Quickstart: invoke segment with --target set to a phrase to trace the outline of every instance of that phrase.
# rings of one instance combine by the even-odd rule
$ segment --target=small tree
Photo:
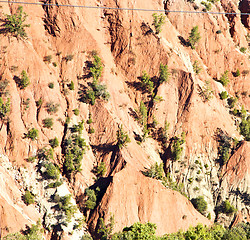
[[[204,214],[207,209],[207,202],[205,201],[203,196],[200,196],[196,198],[193,198],[191,201],[193,205],[200,213],[204,215]]]
[[[192,49],[195,49],[196,42],[197,44],[198,42],[199,41],[201,37],[200,38],[200,34],[198,30],[198,26],[194,26],[196,27],[193,27],[190,34],[189,33],[189,37],[188,40],[190,45]]]
[[[117,135],[117,144],[120,149],[124,147],[124,146],[131,141],[127,133],[123,131],[123,126],[121,125],[122,126],[118,126]]]
[[[149,90],[147,91],[152,92],[154,86],[153,82],[152,82],[150,77],[147,73],[146,71],[141,72],[144,74],[141,76],[141,82],[142,88],[145,90]]]
[[[19,37],[24,39],[27,38],[27,35],[25,31],[25,28],[31,26],[28,24],[24,24],[25,21],[27,17],[27,15],[24,11],[23,13],[23,7],[21,6],[19,6],[16,13],[11,15],[6,15],[6,17],[4,27],[4,31],[7,32],[11,33],[13,36],[19,38]]]
[[[156,33],[157,34],[158,34],[162,31],[162,27],[165,22],[165,18],[167,17],[162,14],[158,15],[155,13],[152,15],[153,19],[153,23]]]
[[[181,138],[177,137],[174,137],[172,142],[171,147],[172,159],[175,161],[180,159],[183,149],[182,145],[185,143],[185,134],[183,131]]]
[[[34,141],[34,140],[38,138],[38,130],[34,128],[30,129],[26,135],[27,138],[29,138]]]
[[[26,205],[29,205],[34,203],[35,201],[34,200],[34,196],[30,191],[26,190],[24,195],[23,198],[24,201]]]
[[[91,74],[94,79],[94,80],[98,80],[101,75],[103,69],[103,65],[101,61],[101,59],[98,55],[94,55],[93,57],[94,59],[93,63],[93,67],[90,68],[90,70]]]
[[[20,84],[20,88],[23,89],[27,87],[30,83],[30,81],[27,75],[27,73],[24,69],[21,73]]]
[[[226,70],[222,75],[219,81],[219,83],[220,81],[223,86],[227,86],[227,85],[229,82],[228,74],[228,70]]]
[[[202,69],[199,65],[198,61],[196,60],[195,60],[193,65],[193,69],[196,74],[199,74],[202,70]]]
[[[99,164],[98,165],[96,169],[96,173],[98,177],[99,176],[103,177],[105,174],[107,170],[106,169],[106,164],[103,162],[102,162]]]
[[[168,82],[170,73],[169,74],[168,67],[167,65],[163,65],[161,62],[160,67],[160,72],[159,81],[160,83],[167,82]]]
[[[50,139],[49,142],[51,147],[54,148],[58,147],[59,146],[59,142],[57,137],[53,138],[55,139]]]
[[[2,98],[3,97],[0,97],[0,118],[3,120],[5,117],[10,111],[10,99],[8,98],[6,103],[5,104]]]

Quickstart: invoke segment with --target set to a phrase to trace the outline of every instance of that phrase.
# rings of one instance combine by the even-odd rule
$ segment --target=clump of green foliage
[[[204,102],[206,102],[210,101],[213,97],[214,90],[213,92],[210,81],[205,81],[205,83],[203,87],[201,89],[200,94],[203,99]]]
[[[228,98],[228,94],[227,91],[222,91],[220,94],[220,98],[223,100],[227,98]]]
[[[74,56],[73,54],[68,54],[64,59],[67,61],[65,62],[72,61]]]
[[[57,112],[60,105],[61,104],[56,103],[56,104],[52,102],[48,102],[46,106],[47,112],[51,114],[54,113],[56,113]]]
[[[79,109],[74,109],[73,111],[76,116],[79,116],[80,113]]]
[[[89,117],[87,121],[87,124],[91,124],[93,122],[91,113],[89,113]]]
[[[206,2],[202,1],[201,4],[205,6],[205,9],[202,11],[210,11],[212,8],[212,4],[210,2]]]
[[[177,161],[175,160],[179,160],[183,151],[183,147],[182,146],[185,142],[185,134],[183,131],[181,138],[177,137],[177,136],[172,139],[171,148],[172,160]]]
[[[34,140],[38,138],[38,130],[34,128],[30,129],[26,135],[27,138],[29,138],[34,141]]]
[[[142,126],[143,128],[143,132],[142,141],[144,141],[145,140],[147,136],[149,131],[147,127],[147,116],[148,112],[147,108],[143,102],[142,100],[140,103],[138,114],[138,118],[139,122]]]
[[[74,90],[74,82],[72,80],[69,85],[69,89],[72,90]]]
[[[140,239],[156,240],[158,237],[155,235],[156,229],[157,228],[155,224],[151,223],[144,223],[136,222],[138,223],[134,223],[132,226],[124,228],[122,232],[116,233],[113,235],[111,239],[114,240],[125,239],[123,240],[136,239]]]
[[[46,186],[49,188],[55,188],[61,186],[63,183],[60,181],[57,181],[50,183]]]
[[[155,29],[156,34],[159,34],[162,30],[162,26],[164,25],[166,16],[165,16],[162,14],[157,15],[155,12],[152,16],[153,18],[153,25]]]
[[[49,163],[44,165],[45,169],[46,169],[44,173],[47,178],[52,179],[59,179],[60,172],[56,166],[51,162]]]
[[[101,164],[100,162],[96,168],[96,175],[99,177],[103,177],[105,174],[107,170],[106,168],[106,164],[103,162],[101,162]]]
[[[229,73],[227,69],[222,75],[219,81],[219,83],[220,81],[223,86],[227,86],[227,85],[229,82],[228,73]]]
[[[199,62],[196,60],[195,59],[193,66],[193,71],[197,74],[199,74],[202,70],[203,69],[199,66]]]
[[[26,205],[29,205],[34,203],[35,202],[34,197],[35,197],[30,191],[26,190],[24,196],[23,194],[23,199]]]
[[[19,233],[20,232],[8,234],[7,236],[3,237],[3,240],[43,240],[43,234],[42,236],[43,231],[42,224],[41,225],[41,220],[39,220],[38,219],[37,224],[32,224],[32,226],[25,231],[23,231],[23,234]],[[24,234],[26,235],[23,235]]]
[[[99,218],[98,229],[97,233],[101,235],[101,236],[100,240],[105,240],[112,239],[112,233],[114,226],[114,216],[110,216],[109,223],[107,224],[106,225],[103,218]]]
[[[196,27],[193,27],[189,35],[188,41],[192,49],[195,49],[195,45],[197,44],[201,37],[198,29],[198,26],[194,26]]]
[[[140,79],[141,81],[141,85],[143,89],[148,91],[151,92],[152,92],[154,85],[154,84],[151,80],[150,76],[149,76],[145,70],[144,72],[143,70],[142,75]]]
[[[52,57],[52,55],[48,55],[44,57],[43,60],[44,62],[51,63]]]
[[[107,86],[104,84],[100,84],[99,81],[94,78],[92,84],[91,82],[90,87],[87,91],[85,97],[84,97],[86,102],[92,104],[90,105],[94,105],[96,99],[102,99],[107,101],[110,97],[110,95],[108,91],[107,90]]]
[[[165,174],[163,168],[163,163],[160,163],[159,166],[157,162],[153,165],[151,165],[151,166],[148,170],[143,172],[144,175],[148,177],[154,178],[158,180],[163,180]]]
[[[59,146],[59,142],[57,137],[53,138],[55,139],[51,139],[50,138],[49,143],[52,148],[55,148]]]
[[[76,212],[77,211],[77,207],[72,204],[71,201],[71,195],[69,194],[62,197],[56,196],[55,197],[55,201],[58,202],[58,208],[64,212],[66,216],[66,221],[69,222],[71,221],[71,219]]]
[[[217,136],[218,138],[219,145],[218,152],[220,162],[222,165],[226,164],[230,156],[231,150],[231,138],[222,132],[218,132]]]
[[[169,72],[168,67],[167,65],[163,65],[162,63],[161,62],[160,67],[159,71],[160,69],[159,83],[168,82],[170,73]]]
[[[101,76],[103,68],[103,63],[102,65],[101,58],[96,54],[94,55],[93,56],[94,60],[92,64],[94,65],[90,68],[90,70],[91,74],[94,80],[98,80]]]
[[[52,89],[54,88],[54,83],[52,82],[51,81],[48,85],[49,88]]]
[[[227,99],[227,101],[229,108],[234,108],[236,101],[237,103],[237,98],[231,97]]]
[[[2,97],[0,97],[0,118],[3,120],[10,111],[10,98],[8,98],[6,103],[5,104]]]
[[[241,47],[240,50],[240,52],[245,53],[247,49],[246,47]]]
[[[43,120],[43,124],[45,128],[50,128],[51,129],[53,125],[53,119],[51,118],[46,118],[44,119]]]
[[[27,73],[24,69],[21,73],[21,76],[19,84],[20,88],[23,89],[27,87],[30,83],[30,81],[28,77]]]
[[[121,125],[122,126],[118,126],[118,129],[116,135],[117,133],[117,145],[119,148],[120,149],[121,149],[127,145],[127,143],[129,143],[131,141],[127,133],[123,130],[123,126]]]
[[[228,200],[225,200],[225,202],[224,200],[219,208],[219,212],[225,213],[227,215],[231,215],[237,211],[238,210],[233,207],[235,206],[232,206]]]
[[[242,117],[242,120],[239,126],[241,135],[243,135],[244,136],[246,141],[250,141],[250,117],[246,117],[244,114]]]
[[[199,197],[191,199],[191,201],[193,205],[200,213],[204,215],[206,210],[207,210],[207,203],[204,198],[203,196],[199,196]]]
[[[240,75],[240,70],[238,68],[235,73],[235,77],[239,77]]]
[[[83,127],[83,121],[72,127],[71,132],[72,134],[65,140],[64,145],[65,149],[64,164],[64,169],[66,172],[69,177],[72,173],[81,171],[81,164],[83,156],[87,148],[87,145],[84,139],[79,135],[82,133]]]
[[[15,14],[10,15],[6,15],[5,23],[3,26],[3,28],[4,32],[12,34],[13,36],[17,38],[26,39],[27,37],[27,33],[25,32],[25,28],[30,27],[30,26],[31,25],[23,23],[26,21],[27,15],[24,11],[23,13],[23,7],[21,6],[19,6]]]
[[[97,199],[97,195],[100,190],[98,186],[95,190],[87,188],[85,191],[85,195],[87,196],[87,199],[85,203],[85,207],[88,209],[94,209],[96,205]]]

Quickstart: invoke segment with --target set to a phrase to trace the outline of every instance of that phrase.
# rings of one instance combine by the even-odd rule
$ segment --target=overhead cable
[[[214,14],[221,15],[245,15],[249,16],[250,14],[250,13],[234,12],[220,12],[200,11],[192,11],[172,10],[167,10],[155,9],[135,8],[119,8],[115,7],[99,6],[92,6],[80,5],[62,4],[46,3],[36,2],[38,3],[33,2],[13,1],[0,0],[0,3],[16,4],[31,5],[49,6],[64,7],[78,8],[95,9],[113,10],[130,11],[136,11],[153,12],[172,13],[194,14],[209,14],[216,15]]]

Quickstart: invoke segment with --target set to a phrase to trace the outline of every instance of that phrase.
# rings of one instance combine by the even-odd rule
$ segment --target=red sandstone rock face
[[[218,177],[218,167],[216,163],[218,145],[214,136],[218,127],[230,136],[240,138],[239,134],[225,102],[219,99],[219,93],[225,89],[212,78],[219,79],[224,70],[229,70],[230,84],[226,89],[233,97],[238,90],[240,97],[238,107],[243,103],[248,110],[250,106],[250,97],[243,97],[242,92],[249,91],[250,87],[249,75],[234,78],[232,72],[250,70],[248,55],[240,52],[238,47],[248,47],[245,36],[249,30],[242,25],[240,17],[229,19],[223,16],[169,13],[160,36],[154,34],[151,12],[98,10],[53,7],[25,6],[24,10],[28,15],[27,21],[32,25],[27,31],[29,37],[28,41],[23,41],[1,36],[1,49],[3,56],[0,60],[0,77],[9,81],[8,88],[11,100],[11,111],[9,125],[3,124],[0,131],[0,151],[8,156],[13,165],[32,167],[25,159],[36,154],[37,150],[48,145],[48,140],[56,136],[61,143],[64,138],[64,123],[67,115],[73,123],[77,123],[92,114],[93,123],[89,126],[85,122],[83,135],[90,147],[83,159],[83,170],[75,176],[71,184],[73,194],[80,199],[84,193],[85,189],[94,183],[92,169],[102,161],[107,165],[107,189],[96,210],[90,213],[88,220],[92,231],[97,228],[98,217],[103,217],[107,220],[112,213],[115,217],[115,231],[139,221],[145,222],[149,221],[158,224],[157,233],[162,234],[187,228],[200,222],[210,224],[208,220],[196,211],[188,200],[177,192],[165,188],[159,181],[144,177],[141,172],[156,162],[162,161],[159,155],[162,150],[160,143],[150,138],[139,146],[134,139],[135,134],[142,135],[142,129],[134,117],[141,101],[151,102],[150,96],[137,89],[142,71],[146,70],[151,76],[157,79],[160,63],[168,64],[170,75],[169,82],[161,84],[156,90],[156,94],[165,100],[149,107],[148,124],[152,123],[153,116],[158,120],[158,127],[163,127],[166,120],[170,123],[169,138],[180,135],[182,131],[186,132],[186,142],[182,159],[178,162],[173,162],[167,157],[163,158],[166,168],[170,169],[173,178],[184,183],[191,197],[203,195],[210,201],[210,210],[213,214],[213,194],[220,189]],[[33,206],[26,207],[20,198],[24,190],[7,174],[6,169],[0,171],[3,176],[0,183],[0,227],[3,235],[17,231],[43,217],[36,213]],[[236,201],[237,195],[229,196],[229,190],[239,188],[241,197],[249,183],[249,143],[243,143],[224,168],[222,197],[228,197],[242,213],[242,218],[249,216],[249,211],[240,197]],[[91,80],[83,77],[87,74],[86,61],[92,61],[90,51],[97,50],[104,64],[104,71],[100,81],[106,83],[111,96],[109,102],[97,101],[94,107],[79,101],[78,91],[86,87]],[[206,170],[203,166],[202,172],[205,192],[192,193],[192,187],[187,183],[189,178],[195,178],[190,169],[197,159],[210,167]],[[163,9],[162,1],[121,1],[105,0],[103,4],[112,7],[125,7]],[[121,151],[117,151],[116,142],[116,131],[121,123],[131,138],[131,143]],[[195,50],[182,45],[180,36],[186,41],[191,30],[197,24],[202,37]],[[20,90],[12,78],[19,75],[24,68],[29,73],[31,84],[24,90]],[[192,3],[181,1],[168,1],[167,8],[171,10],[194,10]],[[212,100],[204,103],[200,92],[206,80],[210,80],[214,95]],[[234,1],[222,1],[213,6],[213,11],[238,11]],[[32,126],[39,130],[39,138],[36,142],[23,137]],[[61,146],[55,149],[54,160],[62,169],[63,158]],[[46,109],[46,104],[52,102],[61,104],[57,113],[49,114]],[[52,117],[54,121],[53,129],[49,130],[43,127],[42,120],[47,117]],[[192,65],[196,59],[204,70],[198,75],[194,74]],[[43,61],[44,57],[52,54],[52,61],[57,63],[57,67]],[[3,5],[2,12],[6,14],[18,7]],[[75,83],[75,91],[70,91],[66,85],[71,81]],[[22,102],[30,98],[29,108],[25,111]],[[68,62],[63,59],[70,54],[74,54],[73,60]],[[42,108],[38,108],[35,102],[43,98]],[[80,116],[75,116],[71,110],[80,109]],[[61,4],[76,4],[70,1],[60,0]],[[88,134],[89,127],[96,129],[94,134]],[[50,82],[54,82],[54,89],[47,88]],[[19,66],[16,71],[11,70],[13,66]],[[219,184],[217,188],[213,189],[214,182]],[[223,34],[216,34],[216,30],[221,30]],[[242,1],[245,10],[247,1]],[[63,235],[66,240],[71,237]],[[15,199],[18,203],[12,204]]]
[[[122,229],[124,225],[129,226],[136,222],[151,222],[157,224],[157,234],[162,235],[167,232],[170,233],[178,231],[178,229],[186,230],[190,225],[194,226],[200,223],[207,225],[212,224],[209,220],[198,213],[187,199],[179,193],[165,188],[159,181],[145,177],[142,173],[137,171],[130,165],[129,165],[113,177],[100,204],[94,214],[91,215],[89,221],[92,226],[96,226],[99,217],[104,217],[107,221],[111,215],[115,216],[115,231]]]

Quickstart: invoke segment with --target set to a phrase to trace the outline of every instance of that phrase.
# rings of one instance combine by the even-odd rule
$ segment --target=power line
[[[77,5],[63,4],[43,3],[35,3],[29,2],[15,1],[17,2],[12,1],[0,0],[1,3],[15,4],[32,5],[48,6],[65,7],[77,8],[96,9],[112,10],[131,11],[138,11],[153,12],[172,13],[179,13],[202,14],[206,14],[229,15],[244,15],[249,16],[250,14],[250,13],[241,13],[231,12],[233,13],[227,12],[212,12],[196,11],[192,11],[172,10],[165,10],[153,9],[133,8],[120,8],[101,6],[95,6]]]

